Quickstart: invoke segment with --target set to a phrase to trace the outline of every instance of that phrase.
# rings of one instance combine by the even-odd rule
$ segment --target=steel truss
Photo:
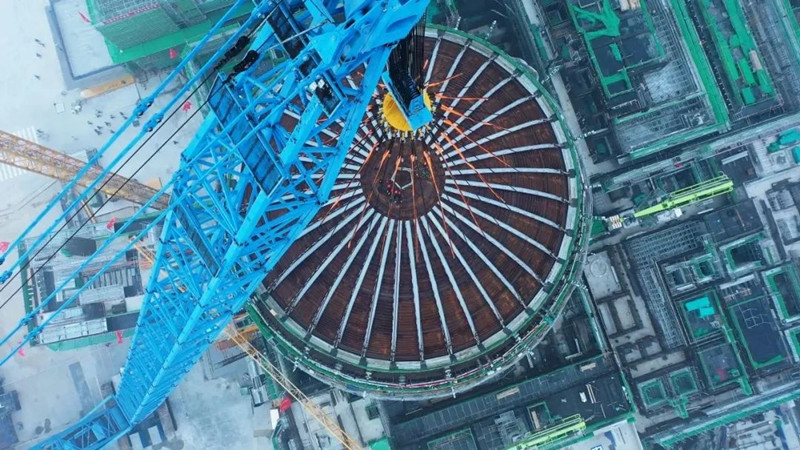
[[[254,13],[264,20],[238,77],[219,76],[211,92],[211,110],[198,134],[182,155],[179,170],[173,175],[171,201],[161,218],[165,223],[119,391],[73,427],[41,444],[39,448],[102,448],[122,436],[158,408],[246,301],[318,210],[325,203],[369,101],[384,70],[390,50],[420,20],[428,0],[346,1],[342,10],[334,10],[339,1],[309,0],[283,0],[278,3],[259,1]],[[280,45],[289,58],[273,66],[262,49]],[[299,119],[290,121],[287,111]]]

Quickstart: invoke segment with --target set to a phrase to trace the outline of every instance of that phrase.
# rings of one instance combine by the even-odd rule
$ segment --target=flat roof
[[[524,418],[529,429],[534,428],[527,408],[544,403],[549,411],[549,417],[554,420],[578,414],[590,425],[629,411],[629,406],[623,391],[622,381],[613,368],[613,363],[603,357],[566,367],[551,373],[508,386],[470,398],[450,400],[437,410],[390,425],[395,441],[401,447],[431,440],[470,427],[477,440],[482,440],[482,430],[492,429],[495,420],[500,413],[514,410],[517,417]]]
[[[723,243],[728,240],[733,239],[761,230],[763,226],[761,219],[756,209],[753,198],[750,198],[745,201],[716,210],[702,217],[714,239],[718,243]]]

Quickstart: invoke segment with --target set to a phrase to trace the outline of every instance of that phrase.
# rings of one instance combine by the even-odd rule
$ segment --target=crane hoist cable
[[[187,98],[191,98],[210,76],[215,76],[220,69],[244,50],[251,41],[253,35],[257,33],[267,23],[267,19],[276,11],[278,6],[285,0],[278,0],[274,9],[262,19],[261,23],[254,27],[244,35],[239,37],[235,43],[226,51],[214,67],[198,84],[195,90],[191,92]],[[91,201],[117,174],[153,137],[167,122],[160,119],[156,122],[158,126],[154,129],[148,129],[149,135],[129,157],[115,170],[109,173],[109,177],[105,178],[101,186],[95,188],[88,198],[83,200],[87,202]],[[70,217],[66,217],[64,216],[64,224],[48,236],[47,240],[37,250],[35,254],[25,259],[31,261],[64,229],[66,224],[74,218],[75,214]],[[0,294],[6,289],[8,282],[16,278],[26,267],[21,267],[13,276],[7,271],[0,275]],[[151,100],[144,108],[136,107],[134,112],[139,118],[143,115],[145,110],[153,104]],[[177,105],[175,110],[167,117],[167,121],[179,110]],[[6,255],[0,255],[0,263],[1,265]],[[170,138],[156,150],[161,150]],[[266,42],[258,48],[262,49]],[[124,131],[120,129],[118,133]]]
[[[137,175],[166,145],[210,100],[215,94],[238,75],[251,67],[258,59],[262,52],[264,46],[270,41],[266,41],[256,50],[249,50],[245,56],[234,68],[224,81],[217,86],[217,90],[211,92],[203,103],[157,148],[153,152],[133,173],[130,177],[126,178],[118,188],[111,194],[106,199],[46,260],[23,281],[20,285],[0,306],[0,310],[7,305],[14,296],[22,290],[24,284],[31,281],[59,251],[63,249],[71,239],[75,237],[85,225],[95,217],[97,213],[121,191],[129,181]],[[220,68],[226,64],[243,50],[249,42],[249,36],[243,41],[244,35],[236,43],[225,55],[215,68]],[[76,212],[54,233],[47,240],[29,260],[35,259],[60,232],[67,226],[67,222],[76,216]],[[153,130],[151,135],[130,155],[114,174],[126,165],[161,128],[166,121],[162,121],[157,129]],[[212,71],[196,86],[187,98],[191,98],[208,79],[217,73]],[[108,180],[86,200],[90,201],[106,184]],[[25,271],[23,267],[7,281],[12,280]],[[180,108],[179,106],[168,116],[167,120],[173,117]],[[6,282],[0,289],[1,294],[10,283]],[[238,52],[232,52],[238,48]],[[296,38],[292,36],[288,39]]]
[[[12,250],[18,249],[28,235],[34,231],[34,225],[45,222],[47,213],[57,206],[71,187],[76,185],[80,179],[88,174],[92,165],[99,163],[100,159],[126,130],[148,110],[157,96],[161,95],[180,73],[183,67],[203,49],[211,38],[230,17],[234,9],[230,9],[211,29],[177,66],[173,71],[169,73],[150,95],[141,101],[115,134],[91,157],[87,164],[76,173],[74,178],[48,203],[31,223],[20,234],[0,256],[0,266]],[[71,209],[78,206],[81,200],[109,174],[111,169],[119,164],[124,156],[147,134],[146,129],[141,129],[109,163],[109,169],[102,170],[102,176],[94,178],[83,192],[79,194],[59,217],[54,221],[25,249],[20,258],[12,263],[11,267],[0,273],[0,283],[5,282],[19,265],[28,258],[43,240],[51,234],[61,220],[65,218]],[[190,86],[196,83],[222,57],[224,49],[232,45],[235,39],[262,23],[265,13],[259,8],[247,18],[244,23],[206,63],[185,83],[178,90],[179,92],[167,101],[167,106],[149,117],[148,125],[156,125],[170,107],[176,105],[181,96],[190,90]],[[248,2],[245,0],[233,0],[237,7]]]
[[[102,267],[99,272],[95,275],[80,288],[68,299],[62,302],[54,314],[50,316],[36,328],[40,331],[45,325],[74,301],[80,293],[93,283],[96,278],[104,273],[111,265],[115,261],[131,247],[131,243]],[[50,294],[33,310],[22,319],[15,328],[0,339],[0,345],[7,342],[14,335],[31,321],[37,313],[51,302],[55,294]],[[88,264],[113,241],[120,237],[121,233],[127,228],[131,221],[135,220],[145,211],[141,208],[132,218],[109,238],[101,246],[84,264]],[[6,361],[24,345],[36,337],[37,334],[27,334],[7,356],[0,358],[0,366]],[[166,216],[166,212],[162,212],[157,218],[135,237],[134,241],[140,240],[145,233]],[[160,191],[157,196],[145,203],[145,206],[149,205],[161,195],[176,181],[173,177]],[[322,22],[304,32],[308,32],[318,27],[324,26],[328,22]],[[279,45],[294,37],[290,36],[275,45]],[[60,290],[65,286],[66,280],[56,289]],[[182,198],[184,193],[177,197]],[[75,271],[71,277],[75,277]]]

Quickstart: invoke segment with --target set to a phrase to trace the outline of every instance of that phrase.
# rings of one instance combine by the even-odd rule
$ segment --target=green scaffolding
[[[788,13],[788,18],[791,27],[798,41],[800,42],[800,2],[794,2],[794,6],[792,0],[782,0],[785,8]]]
[[[700,0],[699,11],[710,33],[726,78],[737,97],[737,103],[747,106],[775,96],[775,90],[769,75],[761,63],[762,59],[754,39],[747,26],[745,14],[738,0]],[[725,14],[711,14],[714,9],[721,9]],[[723,26],[731,33],[726,35]]]
[[[681,12],[660,3],[642,1],[640,7],[620,12],[615,1],[598,0],[594,2],[570,0],[567,6],[576,29],[582,36],[593,67],[605,96],[613,103],[620,104],[636,99],[634,83],[641,82],[648,83],[649,76],[658,77],[662,70],[667,75],[680,72],[682,77],[691,77],[697,81],[681,82],[682,94],[652,100],[644,110],[631,114],[626,114],[610,119],[624,157],[632,159],[642,158],[680,144],[729,127],[728,114],[718,86],[698,40],[692,40],[693,29],[685,23],[687,19],[681,16]],[[649,50],[633,58],[625,56],[629,38],[650,41],[638,44],[647,46]],[[670,60],[675,67],[666,70],[656,64]],[[686,117],[693,117],[696,122],[687,124]]]
[[[382,439],[375,441],[369,443],[369,450],[392,450],[390,443],[388,438],[384,437]],[[273,445],[273,448],[277,449],[281,447],[277,445]]]
[[[103,20],[96,20],[93,15],[97,8],[89,7],[90,16],[96,30],[100,32],[106,40],[120,49],[126,49],[172,33],[178,32],[180,28],[167,13],[167,12],[155,3],[122,18]],[[89,5],[98,0],[89,0]]]
[[[670,372],[668,375],[645,381],[637,385],[641,399],[644,405],[647,410],[654,410],[665,405],[673,408],[678,416],[684,418],[688,417],[688,410],[689,398],[700,391],[693,371],[690,368],[686,367]]]
[[[658,378],[639,384],[638,386],[639,392],[644,404],[647,409],[653,409],[668,402],[668,396],[663,381],[659,378]]]
[[[116,64],[127,64],[132,63],[143,69],[157,69],[177,64],[183,49],[200,41],[217,22],[227,13],[227,8],[234,2],[231,0],[196,3],[191,0],[179,0],[175,2],[169,2],[170,10],[166,9],[154,1],[150,1],[147,9],[135,10],[125,17],[104,22],[102,10],[97,6],[108,0],[87,0],[90,17],[95,28],[104,36],[112,61]],[[232,17],[234,21],[247,15],[252,11],[253,4],[246,4],[235,11]],[[225,33],[238,28],[237,24],[233,23],[221,29],[219,33]],[[133,1],[131,0],[113,0],[117,1]]]
[[[687,46],[697,69],[715,116],[717,123],[721,126],[727,128],[730,123],[730,117],[721,92],[713,74],[712,68],[707,56],[703,50],[700,38],[696,30],[691,24],[691,20],[684,0],[671,0],[672,9],[675,14],[683,39]]]
[[[709,282],[718,277],[719,273],[717,269],[717,265],[719,262],[718,258],[710,240],[704,239],[706,253],[697,257],[693,258],[689,261],[692,273],[699,283]]]
[[[792,264],[788,264],[783,266],[765,271],[763,277],[767,288],[776,304],[777,309],[782,320],[787,321],[791,321],[800,318],[800,276],[796,267]],[[790,305],[794,311],[790,311]],[[787,295],[792,297],[787,299]]]
[[[800,326],[789,329],[786,331],[791,349],[794,356],[795,361],[800,361]]]
[[[705,377],[707,386],[713,391],[732,384],[739,384],[745,394],[752,395],[752,388],[748,382],[746,373],[744,367],[733,343],[733,338],[732,333],[726,333],[726,337],[729,341],[697,352]]]
[[[629,71],[653,61],[647,60],[640,63],[629,65],[625,62],[619,47],[621,34],[621,20],[614,8],[612,0],[598,0],[599,10],[593,10],[572,2],[569,3],[569,10],[575,27],[583,37],[589,54],[603,90],[607,98],[612,98],[633,91],[634,87],[630,77]],[[663,56],[664,52],[660,42],[656,36],[651,17],[645,0],[641,0],[641,7],[639,11],[652,39],[653,45],[657,51],[656,59]],[[612,73],[606,73],[605,68],[599,62],[597,50],[606,47],[620,66]]]
[[[728,308],[730,316],[737,332],[742,342],[749,360],[753,368],[757,370],[777,364],[785,360],[782,354],[777,355],[765,361],[757,360],[757,356],[753,354],[750,343],[747,339],[744,333],[739,320],[737,320],[736,311],[737,308],[743,308],[749,304],[758,304],[763,301],[763,297],[747,300],[746,300]],[[763,305],[764,311],[769,312],[769,309]]]
[[[141,44],[122,49],[108,40],[107,44],[112,60],[115,64],[135,63],[146,68],[155,68],[164,67],[170,64],[176,64],[180,61],[179,56],[183,49],[201,40],[216,23],[218,17],[214,17],[210,20],[179,31],[150,40]],[[219,33],[224,33],[238,28],[238,25],[232,25],[221,29]],[[175,51],[175,56],[171,55],[170,49]],[[241,11],[246,15],[247,11]]]
[[[763,254],[757,246],[757,243],[764,239],[763,233],[759,233],[744,237],[720,247],[720,251],[723,253],[729,274],[740,270],[761,267],[763,264]],[[759,260],[752,261],[743,265],[739,265],[734,261],[733,251],[740,248],[749,248],[759,252]]]
[[[45,344],[50,349],[56,351],[67,351],[96,345],[104,343],[111,343],[118,339],[116,331],[109,332],[61,341]],[[122,330],[122,337],[127,338],[132,337],[135,331],[134,327],[129,329]]]
[[[694,374],[690,368],[686,367],[669,373],[670,384],[674,393],[682,397],[686,397],[699,391],[698,385]]]
[[[684,300],[679,302],[679,309],[686,328],[693,342],[695,342],[716,336],[721,332],[721,326],[724,322],[724,319],[720,313],[719,303],[715,293],[712,291],[704,293],[700,296]]]

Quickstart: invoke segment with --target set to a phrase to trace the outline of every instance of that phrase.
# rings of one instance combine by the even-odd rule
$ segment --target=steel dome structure
[[[583,262],[588,206],[579,161],[555,103],[537,80],[532,69],[488,43],[454,30],[430,26],[424,34],[425,83],[435,121],[414,133],[398,129],[386,106],[392,99],[379,85],[329,200],[263,283],[248,311],[269,338],[298,367],[339,388],[379,398],[427,398],[454,394],[484,381],[514,362],[545,335],[562,309]],[[338,130],[333,126],[328,132],[333,139]]]

